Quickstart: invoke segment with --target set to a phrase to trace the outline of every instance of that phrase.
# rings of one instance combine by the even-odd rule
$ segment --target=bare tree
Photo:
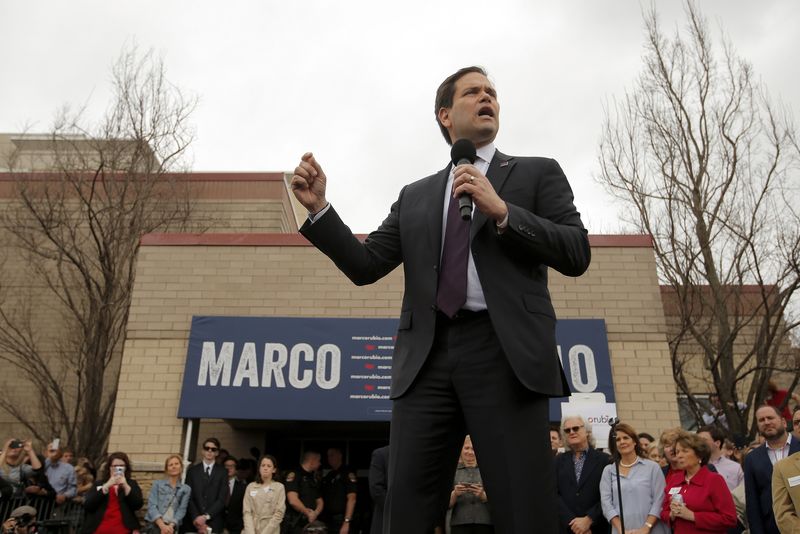
[[[30,391],[21,395],[6,391],[0,392],[0,405],[43,442],[56,435],[76,449],[77,454],[97,459],[105,452],[113,416],[121,358],[140,237],[153,231],[184,230],[191,222],[192,200],[185,177],[187,149],[194,135],[188,119],[197,102],[167,82],[163,62],[151,53],[141,55],[133,48],[122,53],[112,68],[113,102],[97,125],[87,125],[86,112],[60,111],[52,132],[46,136],[23,136],[18,151],[10,160],[16,194],[0,221],[19,260],[28,265],[27,283],[9,283],[10,273],[0,279],[0,359],[13,376],[29,385]]]
[[[710,383],[710,392],[718,394],[731,431],[741,434],[752,430],[752,408],[764,402],[769,376],[778,371],[798,373],[797,357],[786,356],[789,337],[798,324],[788,311],[800,279],[800,220],[798,216],[797,175],[798,150],[790,114],[772,101],[754,76],[752,66],[737,54],[730,42],[715,43],[699,10],[689,1],[686,28],[668,37],[659,25],[655,7],[645,14],[646,41],[644,68],[633,89],[608,108],[600,145],[601,183],[628,207],[626,218],[639,231],[652,234],[660,279],[674,292],[678,321],[670,341],[673,371],[678,390],[686,395],[697,420],[704,410],[696,397],[699,382]]]

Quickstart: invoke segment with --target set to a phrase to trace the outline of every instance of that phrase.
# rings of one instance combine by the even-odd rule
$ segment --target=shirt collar
[[[215,466],[215,463],[206,463],[204,459],[203,462],[203,468],[205,472],[209,467],[212,468],[212,472]]]
[[[490,163],[496,151],[495,145],[492,143],[484,146],[480,148],[478,148],[476,152],[478,157],[485,161],[485,162]]]
[[[792,441],[792,437],[793,433],[786,430],[787,439],[784,445],[778,448],[774,448],[770,446],[768,442],[764,442],[768,450],[782,450],[788,447],[790,447],[790,445]]]

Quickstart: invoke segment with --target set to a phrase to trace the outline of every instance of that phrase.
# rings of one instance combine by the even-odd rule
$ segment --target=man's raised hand
[[[311,152],[307,152],[302,156],[301,161],[295,169],[291,182],[291,187],[294,194],[298,201],[311,213],[316,213],[323,209],[327,205],[327,201],[325,197],[327,179],[319,164],[316,160]]]

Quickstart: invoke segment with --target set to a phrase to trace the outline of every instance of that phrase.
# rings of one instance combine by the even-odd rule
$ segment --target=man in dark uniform
[[[331,469],[322,480],[322,495],[325,505],[324,514],[322,520],[327,524],[330,534],[347,534],[350,530],[350,526],[355,508],[357,493],[357,477],[355,471],[344,465],[342,451],[337,448],[328,448],[327,453],[327,459]]]
[[[304,527],[318,519],[323,509],[323,502],[319,482],[316,477],[316,473],[321,465],[321,454],[314,451],[307,451],[302,454],[300,469],[287,472],[285,486],[287,498],[287,505],[286,514],[282,526],[282,534],[301,534]]]

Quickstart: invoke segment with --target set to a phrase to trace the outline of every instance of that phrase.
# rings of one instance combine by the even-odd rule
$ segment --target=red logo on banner
[[[370,384],[367,384],[363,386],[366,391],[371,391],[375,390],[375,386]]]

